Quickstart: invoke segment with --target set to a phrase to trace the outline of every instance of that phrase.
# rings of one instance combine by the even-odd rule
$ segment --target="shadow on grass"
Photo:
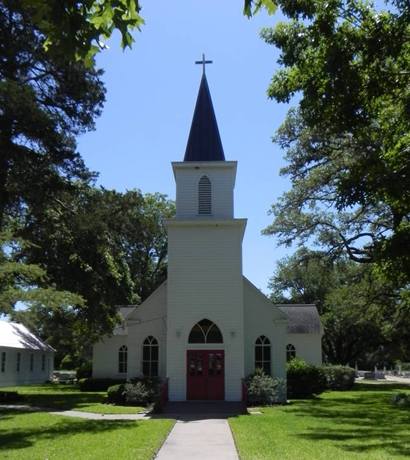
[[[64,410],[69,410],[79,408],[91,404],[102,403],[106,402],[106,394],[102,392],[81,392],[77,386],[71,385],[64,385],[44,384],[42,385],[28,386],[15,388],[23,398],[22,404],[23,403],[47,409]]]
[[[409,390],[409,386],[396,385],[392,388],[389,384],[380,386],[361,384],[355,391],[349,392],[345,397],[341,394],[334,398],[319,398],[312,400],[299,401],[286,409],[297,416],[318,419],[322,426],[310,426],[307,431],[296,436],[316,441],[324,440],[336,442],[342,449],[352,452],[369,452],[373,450],[383,449],[391,455],[410,457],[410,411],[392,407],[390,401],[392,394],[392,390]]]
[[[33,418],[33,423],[28,426],[15,426],[4,429],[0,429],[0,458],[1,456],[1,451],[7,449],[20,449],[29,447],[41,440],[54,441],[58,438],[60,440],[65,437],[68,439],[72,435],[84,433],[91,435],[101,433],[108,433],[123,428],[128,427],[133,430],[138,428],[144,422],[132,421],[100,421],[77,419],[72,419],[55,416],[48,417],[56,417],[57,421],[51,421],[46,424],[38,421],[34,417],[39,415],[31,412],[16,411],[6,410],[0,414],[0,421],[30,414]]]

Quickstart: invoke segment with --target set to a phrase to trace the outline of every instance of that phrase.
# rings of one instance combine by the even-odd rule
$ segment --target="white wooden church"
[[[234,217],[234,191],[237,163],[225,159],[205,72],[203,72],[184,160],[172,163],[176,186],[176,218],[167,221],[168,239],[168,278],[147,300],[137,307],[121,308],[122,323],[114,330],[112,335],[95,344],[93,352],[93,377],[130,378],[140,376],[157,376],[168,381],[168,395],[170,401],[199,400],[217,400],[238,401],[242,399],[242,379],[262,367],[269,375],[286,378],[286,360],[296,355],[314,364],[321,363],[321,344],[322,330],[318,313],[315,305],[273,305],[242,273],[242,243],[247,220]]]

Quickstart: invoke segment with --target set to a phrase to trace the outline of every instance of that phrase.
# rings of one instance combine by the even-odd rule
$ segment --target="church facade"
[[[168,382],[168,396],[171,401],[198,400],[216,400],[239,401],[243,398],[242,379],[260,367],[274,377],[286,378],[286,360],[296,355],[314,364],[321,364],[321,345],[322,329],[315,305],[274,305],[242,274],[242,242],[246,226],[246,219],[234,218],[234,190],[237,166],[236,161],[226,161],[223,150],[206,77],[203,73],[186,150],[184,161],[172,163],[176,186],[176,217],[167,221],[168,241],[168,278],[147,300],[137,307],[120,308],[122,323],[115,329],[112,335],[95,344],[93,352],[93,377],[129,378],[143,376],[157,376]]]

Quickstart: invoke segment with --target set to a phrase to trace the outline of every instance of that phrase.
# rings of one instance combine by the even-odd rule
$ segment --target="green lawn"
[[[145,408],[132,406],[116,406],[104,403],[106,399],[106,392],[81,392],[76,385],[51,384],[45,384],[41,385],[32,385],[2,388],[0,390],[9,390],[16,391],[25,397],[21,404],[28,404],[34,406],[48,408],[58,410],[78,410],[87,412],[104,413],[104,414],[135,413],[141,412]]]
[[[67,459],[96,460],[139,460],[152,459],[172,427],[174,422],[169,420],[120,421],[96,421],[79,419],[45,413],[30,413],[0,409],[0,458],[14,460],[62,460]]]
[[[410,393],[410,386],[385,384],[373,385],[358,383],[353,391],[343,392],[327,392],[316,399],[310,400],[292,401],[289,405],[261,409],[263,415],[247,415],[231,418],[230,423],[239,452],[242,460],[274,459],[287,460],[315,460],[319,459],[336,460],[366,459],[367,460],[405,458],[410,458],[410,410],[391,407],[390,400],[392,394],[402,391]]]

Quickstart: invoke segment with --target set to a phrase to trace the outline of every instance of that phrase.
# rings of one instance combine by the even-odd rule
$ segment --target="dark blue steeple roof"
[[[214,111],[211,97],[205,73],[203,72],[190,131],[184,158],[184,161],[225,161],[225,158]]]

